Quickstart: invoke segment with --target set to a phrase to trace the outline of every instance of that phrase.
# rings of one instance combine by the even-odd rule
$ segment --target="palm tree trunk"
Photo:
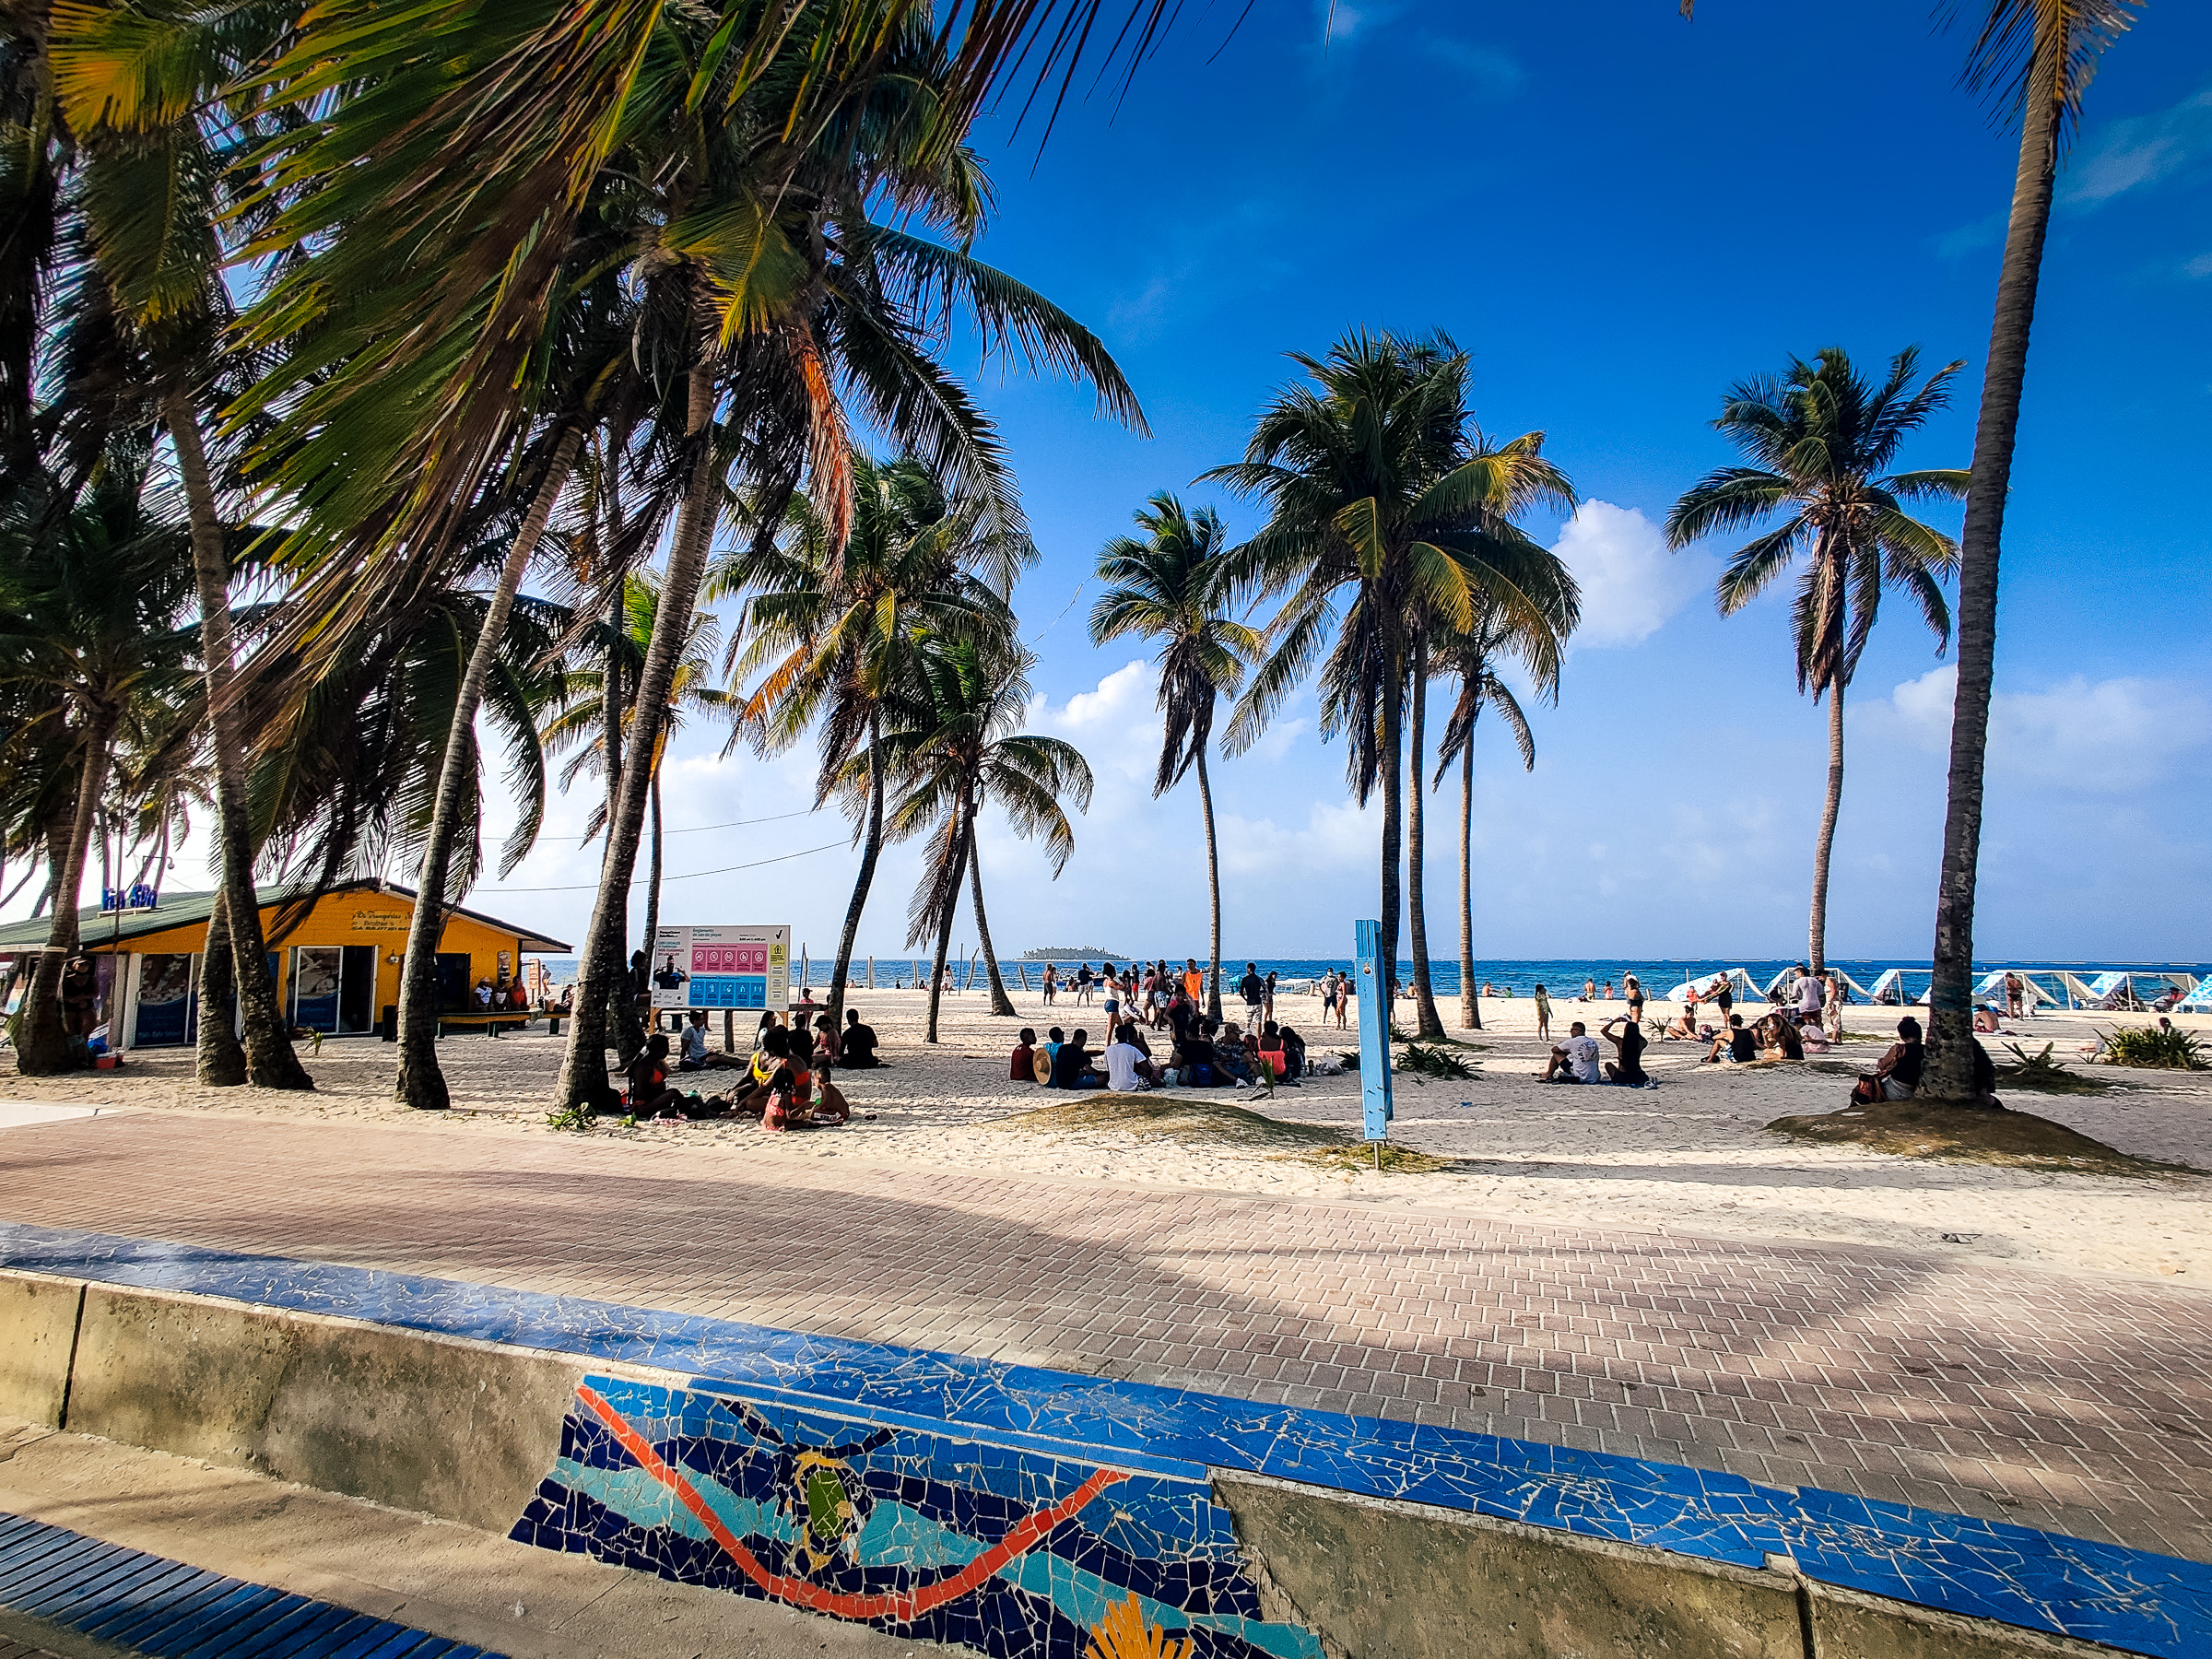
[[[72,1069],[76,1043],[65,1024],[61,990],[66,962],[79,951],[81,941],[77,899],[100,794],[109,765],[108,742],[116,723],[112,711],[95,712],[84,731],[85,749],[68,836],[55,863],[54,884],[57,899],[46,943],[31,980],[18,1049],[18,1070],[24,1076],[51,1076]]]
[[[655,946],[659,929],[661,893],[664,872],[664,837],[661,782],[657,762],[653,767],[649,791],[650,831],[649,872],[642,944],[649,956]]]
[[[857,934],[881,851],[885,798],[885,783],[878,748],[880,735],[880,711],[871,708],[868,719],[869,765],[869,798],[862,859],[841,935],[828,998],[828,1011],[837,1030],[843,1029],[843,1005]]]
[[[163,396],[163,416],[175,448],[186,500],[200,606],[204,670],[207,687],[221,886],[229,911],[233,980],[241,1012],[248,1081],[257,1087],[310,1090],[313,1084],[294,1053],[267,962],[253,873],[254,849],[248,810],[243,739],[228,693],[236,665],[228,594],[229,559],[195,413],[181,384],[172,384]]]
[[[1426,692],[1426,651],[1423,641],[1415,641],[1409,736],[1411,786],[1408,798],[1407,845],[1408,918],[1418,1037],[1431,1041],[1447,1037],[1435,1004],[1426,934],[1424,865],[1425,853],[1424,745]]]
[[[688,631],[722,493],[712,431],[714,397],[713,373],[704,366],[693,366],[688,374],[688,436],[698,448],[672,539],[666,573],[635,697],[629,745],[634,755],[650,756],[655,751],[681,645]],[[652,767],[633,764],[623,774],[615,811],[608,817],[606,854],[585,955],[580,968],[577,1003],[603,1002],[615,994],[625,971],[621,935],[612,931],[625,910],[641,833]],[[571,1041],[558,1086],[560,1102],[571,1105],[605,1087],[604,1050]]]
[[[1840,679],[1830,687],[1830,761],[1826,801],[1815,853],[1808,935],[1809,971],[1816,975],[1825,974],[1825,930],[1832,843],[1840,813],[1844,771],[1843,687]]]
[[[1460,921],[1461,1026],[1466,1029],[1482,1030],[1476,982],[1472,942],[1471,835],[1474,774],[1474,733],[1471,726],[1467,733],[1463,752],[1459,875]]]
[[[237,1006],[234,968],[226,903],[218,891],[214,903],[203,947],[197,995],[196,1078],[206,1087],[231,1087],[242,1085],[247,1077],[246,1057],[237,1033]]]
[[[991,1013],[994,1016],[1015,1017],[1018,1012],[1010,998],[1002,977],[988,928],[980,874],[980,847],[974,845],[971,833],[968,872],[981,949],[985,962],[991,995]]]
[[[1222,976],[1221,949],[1220,899],[1216,827],[1204,742],[1199,743],[1194,756],[1200,790],[1208,872],[1211,965],[1208,1017],[1218,1023],[1222,1017],[1221,986]]]
[[[417,894],[401,974],[395,1099],[416,1109],[444,1110],[451,1098],[436,1056],[437,1008],[436,952],[442,935],[453,845],[461,822],[463,796],[476,780],[476,718],[521,580],[576,459],[582,433],[573,425],[564,432],[503,565],[459,688],[441,769],[437,794],[418,875]]]
[[[1401,907],[1400,895],[1402,745],[1403,725],[1401,690],[1394,672],[1382,706],[1382,751],[1381,757],[1382,807],[1377,980],[1376,994],[1381,997],[1384,1030],[1389,1030],[1394,1008],[1394,987]]]
[[[2053,194],[2060,105],[2054,91],[2065,66],[2049,43],[2039,42],[2023,107],[2023,129],[1977,426],[1960,549],[1957,685],[1934,943],[1927,1060],[1921,1095],[1945,1100],[1971,1100],[1974,1041],[1971,1034],[1972,939],[1989,708],[1993,689],[2001,537],[2042,252]]]
[[[964,872],[971,830],[968,810],[963,804],[959,809],[962,816],[954,853],[955,866],[952,878],[946,890],[947,895],[934,953],[925,1041],[933,1045],[938,1041],[939,1008],[950,934],[957,910],[957,896]]]

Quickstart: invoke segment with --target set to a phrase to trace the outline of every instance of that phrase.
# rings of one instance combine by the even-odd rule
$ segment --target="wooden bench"
[[[490,1037],[498,1037],[504,1029],[526,1030],[532,1016],[519,1012],[493,1013],[458,1013],[440,1014],[438,1018],[436,1035],[441,1039],[450,1029],[481,1029]]]

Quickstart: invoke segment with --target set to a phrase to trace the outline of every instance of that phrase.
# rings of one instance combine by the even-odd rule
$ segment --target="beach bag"
[[[1864,1105],[1878,1103],[1885,1098],[1883,1083],[1879,1078],[1870,1075],[1861,1075],[1853,1088],[1851,1098],[1853,1104]]]

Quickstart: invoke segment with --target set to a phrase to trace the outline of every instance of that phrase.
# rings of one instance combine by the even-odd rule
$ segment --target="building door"
[[[436,955],[439,1005],[441,1011],[457,1012],[471,1008],[471,958],[467,952],[441,952]]]
[[[373,1006],[378,952],[376,947],[348,946],[343,947],[338,1006],[338,1030],[341,1034],[368,1032],[373,1024]]]
[[[335,947],[299,947],[294,948],[291,990],[292,1024],[325,1033],[335,1033],[338,1029],[338,1013],[343,956],[342,948]]]
[[[182,954],[154,954],[140,958],[137,992],[135,1047],[182,1046],[193,1041],[196,995],[194,971],[195,958]]]

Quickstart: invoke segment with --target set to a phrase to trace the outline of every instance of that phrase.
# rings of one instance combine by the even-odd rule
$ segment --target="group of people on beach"
[[[876,1031],[863,1021],[858,1009],[849,1009],[841,1030],[829,1012],[818,1013],[809,1028],[803,1008],[787,1026],[784,1015],[773,1009],[761,1013],[749,1058],[714,1052],[707,1038],[705,1010],[692,1010],[684,1020],[675,1068],[678,1073],[736,1069],[743,1075],[727,1092],[705,1097],[677,1088],[670,1074],[671,1045],[667,1034],[654,1031],[628,1069],[629,1088],[621,1106],[639,1121],[694,1121],[741,1115],[758,1119],[762,1129],[772,1132],[845,1124],[852,1116],[851,1105],[831,1079],[836,1068],[870,1069],[882,1066]]]
[[[1102,1051],[1090,1048],[1088,1030],[1051,1027],[1041,1042],[1034,1028],[1024,1027],[1010,1058],[1009,1079],[1065,1089],[1107,1089],[1123,1093],[1171,1085],[1273,1088],[1298,1085],[1307,1069],[1306,1044],[1296,1030],[1271,1018],[1274,985],[1250,964],[1237,990],[1245,999],[1247,1022],[1216,1021],[1200,1009],[1203,979],[1193,961],[1191,976],[1171,985],[1163,1003],[1155,1006],[1142,981],[1157,977],[1151,970],[1140,976],[1137,994],[1158,1016],[1144,1024],[1133,1014],[1124,1017],[1118,996],[1105,1003],[1108,1041]],[[1145,1024],[1171,1032],[1165,1057],[1158,1056],[1145,1034]]]

